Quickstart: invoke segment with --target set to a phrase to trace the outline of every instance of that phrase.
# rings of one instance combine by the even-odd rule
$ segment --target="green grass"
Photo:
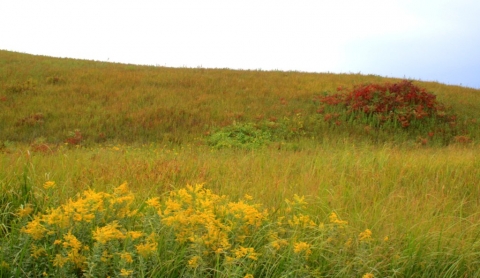
[[[341,86],[351,87],[359,83],[396,81],[375,76],[348,75],[144,67],[44,57],[0,51],[0,100],[0,148],[0,214],[1,226],[0,273],[5,277],[23,275],[82,275],[79,269],[54,267],[53,260],[58,252],[65,255],[73,249],[52,244],[54,239],[66,241],[67,228],[46,239],[36,240],[20,230],[36,215],[47,214],[49,208],[56,208],[78,199],[80,193],[88,189],[113,194],[115,188],[126,181],[136,198],[129,206],[144,213],[144,217],[120,217],[117,210],[107,211],[104,224],[100,219],[95,225],[70,227],[83,244],[90,246],[90,251],[82,251],[89,263],[83,273],[121,274],[121,269],[134,271],[133,276],[177,277],[181,275],[223,277],[243,277],[248,274],[258,277],[320,276],[357,277],[370,273],[378,277],[474,277],[479,275],[479,207],[480,151],[478,147],[480,111],[480,90],[416,81],[417,85],[435,93],[440,101],[451,107],[468,129],[458,135],[469,137],[467,141],[458,138],[447,145],[434,143],[424,144],[405,135],[380,131],[376,134],[362,133],[363,128],[329,125],[316,112],[314,96]],[[168,226],[144,201],[159,196],[163,207],[172,192],[179,192],[188,184],[201,184],[215,195],[227,197],[216,206],[221,207],[240,200],[268,211],[268,216],[258,228],[251,227],[246,242],[234,241],[243,235],[240,230],[230,233],[231,246],[223,252],[203,254],[210,246],[177,241],[181,226]],[[120,239],[113,240],[108,251],[115,256],[107,263],[101,260],[102,247],[93,237],[93,231],[117,219],[126,231],[140,230],[147,234],[155,232],[156,254],[144,259],[132,244]],[[274,231],[287,243],[277,252],[272,251]],[[287,222],[306,216],[315,223],[315,228]],[[257,261],[241,254],[239,247],[252,248],[259,254]],[[241,223],[228,213],[215,215],[223,223]],[[35,260],[32,244],[44,248],[47,255]],[[333,212],[349,223],[343,228],[329,218]],[[127,251],[133,254],[134,264],[128,264],[119,254]],[[185,227],[196,227],[195,234],[200,237],[207,232],[202,225],[189,226],[190,220]],[[294,195],[305,197],[306,206],[285,201],[295,199]],[[20,208],[33,208],[29,216],[19,218]],[[371,241],[360,240],[366,229],[372,230]],[[42,188],[46,181],[56,181],[55,190]],[[192,268],[194,256],[205,256],[196,268]],[[185,204],[186,211],[206,212]],[[251,201],[245,200],[245,193],[253,197]],[[300,242],[308,244],[302,252]],[[234,264],[226,258],[234,256]]]

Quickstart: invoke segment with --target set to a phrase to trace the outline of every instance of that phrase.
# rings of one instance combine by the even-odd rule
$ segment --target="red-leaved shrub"
[[[455,122],[455,116],[448,115],[445,106],[438,102],[434,94],[426,92],[426,90],[415,85],[410,81],[404,80],[398,83],[372,84],[366,84],[357,86],[351,91],[347,91],[343,88],[337,89],[340,93],[331,95],[319,96],[317,100],[326,105],[335,106],[344,106],[347,114],[375,116],[375,125],[382,125],[387,122],[391,122],[405,128],[409,127],[413,121],[421,122],[424,119],[430,119],[434,118],[442,122]],[[323,107],[318,110],[323,112]]]

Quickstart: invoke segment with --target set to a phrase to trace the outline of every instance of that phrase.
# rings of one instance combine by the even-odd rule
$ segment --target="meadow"
[[[108,277],[480,277],[480,151],[479,146],[480,90],[431,82],[413,81],[415,85],[433,93],[455,118],[443,123],[421,122],[416,129],[382,125],[368,117],[353,118],[342,112],[342,107],[326,106],[318,99],[363,84],[397,82],[402,80],[369,75],[289,72],[241,71],[222,69],[179,69],[54,58],[0,51],[0,208],[0,276]]]

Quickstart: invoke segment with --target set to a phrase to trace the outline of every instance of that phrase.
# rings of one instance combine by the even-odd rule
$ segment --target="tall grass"
[[[473,246],[478,245],[478,180],[480,165],[478,149],[462,145],[440,148],[357,145],[351,142],[326,142],[322,145],[309,146],[304,142],[302,150],[280,149],[272,146],[254,150],[216,149],[194,145],[173,149],[160,146],[114,146],[88,149],[63,147],[51,154],[34,153],[29,156],[20,148],[4,155],[2,159],[4,191],[15,192],[24,185],[25,175],[30,185],[35,201],[12,198],[9,205],[4,208],[12,216],[20,207],[33,203],[35,211],[44,211],[48,207],[60,206],[68,199],[89,188],[106,192],[125,180],[136,194],[137,206],[152,196],[164,196],[168,192],[182,189],[184,185],[201,183],[215,194],[228,196],[233,200],[240,200],[247,194],[272,212],[285,208],[285,199],[292,199],[294,195],[303,196],[309,205],[302,213],[327,224],[329,214],[334,211],[349,222],[350,236],[357,235],[365,229],[370,229],[380,244],[387,237],[390,246],[382,251],[394,250],[398,259],[389,258],[387,262],[381,259],[388,253],[378,254],[368,260],[380,260],[387,268],[375,274],[382,276],[387,275],[396,262],[402,275],[409,276],[419,272],[423,275],[446,275],[450,271],[472,274],[467,265],[474,262],[477,252]],[[59,188],[45,198],[43,183],[53,179]],[[462,264],[458,270],[438,268],[446,262]],[[355,270],[337,269],[338,277]],[[6,224],[18,227],[15,217]]]

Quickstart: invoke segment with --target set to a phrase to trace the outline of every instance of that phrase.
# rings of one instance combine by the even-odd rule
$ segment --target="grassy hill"
[[[224,69],[185,69],[128,65],[100,62],[54,58],[0,51],[0,106],[2,110],[0,117],[0,141],[9,141],[30,143],[41,138],[44,142],[63,143],[77,130],[85,143],[112,141],[117,142],[171,142],[175,143],[190,142],[223,127],[238,123],[266,124],[273,121],[285,129],[299,129],[298,123],[302,122],[302,132],[309,137],[326,137],[333,131],[323,124],[322,116],[317,114],[318,104],[313,101],[315,96],[336,91],[338,87],[353,88],[356,84],[371,83],[398,82],[399,80],[370,75],[352,74],[322,74],[291,72],[240,71]],[[449,86],[436,83],[415,81],[418,85],[437,95],[438,100],[450,106],[460,117],[460,122],[480,119],[480,91],[456,86]],[[470,129],[471,137],[478,138],[478,124]],[[282,137],[289,135],[283,132]]]
[[[480,90],[413,80],[414,85],[434,94],[454,117],[445,122],[422,121],[416,129],[378,124],[375,115],[348,114],[342,106],[327,106],[319,100],[336,94],[339,88],[350,90],[363,84],[397,83],[402,80],[356,74],[321,74],[290,72],[241,71],[222,69],[177,69],[54,58],[0,51],[0,277],[37,276],[68,277],[460,277],[480,277],[480,147]],[[423,113],[414,103],[415,113]]]

